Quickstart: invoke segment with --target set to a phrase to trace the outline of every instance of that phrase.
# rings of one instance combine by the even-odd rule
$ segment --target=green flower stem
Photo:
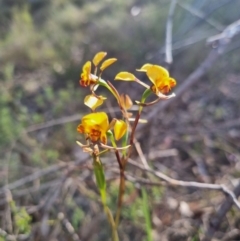
[[[118,202],[117,213],[116,211],[115,222],[116,226],[118,227],[120,219],[122,206],[123,202],[123,199],[125,191],[125,178],[124,171],[125,171],[124,169],[120,169],[120,180],[119,187]]]
[[[123,199],[125,191],[125,177],[124,173],[125,169],[125,165],[123,165],[122,159],[120,157],[118,150],[116,150],[115,153],[119,165],[120,173],[120,180],[119,187],[118,200],[118,204],[116,213],[115,220],[116,227],[118,227],[120,218],[123,201]],[[117,147],[114,137],[112,133],[113,132],[108,132],[113,146],[116,147]]]
[[[119,241],[117,229],[117,227],[115,223],[111,212],[107,205],[107,199],[106,184],[105,175],[104,171],[103,166],[100,159],[98,155],[94,154],[91,156],[93,157],[93,161],[94,173],[96,178],[97,186],[99,190],[104,210],[106,214],[107,218],[112,230],[112,240],[115,241]]]
[[[147,237],[147,241],[153,241],[152,235],[152,231],[151,218],[149,207],[148,198],[146,190],[143,186],[141,189],[142,197],[142,203],[145,221],[146,227]]]
[[[115,241],[119,241],[118,233],[117,231],[117,227],[114,221],[113,215],[112,214],[109,208],[105,205],[104,208],[105,214],[106,212],[107,217],[112,229],[112,240]]]

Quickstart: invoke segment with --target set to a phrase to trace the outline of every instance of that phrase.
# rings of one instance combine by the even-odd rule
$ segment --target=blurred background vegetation
[[[97,51],[108,51],[108,56],[118,58],[118,62],[106,71],[104,78],[112,81],[117,72],[125,70],[131,72],[148,62],[170,67],[171,74],[178,82],[178,87],[199,66],[213,47],[205,43],[207,38],[220,33],[230,24],[239,19],[240,0],[178,0],[173,17],[173,65],[167,66],[165,62],[165,46],[166,24],[170,4],[169,0],[24,0],[0,0],[0,178],[0,227],[11,235],[21,235],[18,240],[75,240],[64,226],[64,221],[69,220],[81,240],[108,240],[110,232],[99,202],[91,171],[78,166],[86,163],[86,156],[74,142],[82,138],[75,132],[81,116],[89,110],[81,103],[87,92],[80,87],[78,81],[83,63],[93,57]],[[188,90],[163,113],[159,113],[152,149],[147,150],[150,154],[156,151],[173,150],[172,154],[150,158],[152,166],[177,179],[233,184],[240,177],[240,131],[239,127],[240,99],[240,43],[239,36],[234,38],[224,54],[214,64],[199,82]],[[199,240],[203,229],[203,217],[210,206],[212,214],[224,198],[223,194],[195,190],[177,189],[160,186],[149,187],[149,199],[155,240]],[[128,182],[127,192],[120,231],[121,240],[146,240],[139,184]],[[219,233],[219,237],[230,230],[239,229],[240,214],[233,208]],[[109,171],[109,190],[113,207],[117,197],[117,179],[113,172]],[[142,91],[134,85],[129,84],[128,93],[136,100]],[[140,139],[144,151],[148,147],[145,140],[150,137],[146,135]],[[187,214],[179,208],[184,204],[190,210]],[[114,107],[110,98],[107,103],[108,110]],[[119,83],[119,89],[123,92],[126,84]],[[8,240],[6,235],[1,235],[0,240]],[[139,129],[139,136],[148,129]],[[105,163],[111,166],[111,161],[106,158]],[[132,173],[138,172],[133,168],[129,168]],[[78,165],[71,169],[72,162]]]

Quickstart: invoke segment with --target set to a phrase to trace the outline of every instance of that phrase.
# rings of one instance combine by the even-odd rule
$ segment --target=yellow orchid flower
[[[92,84],[96,83],[97,77],[92,75],[91,72],[91,63],[92,62],[88,61],[84,64],[80,78],[80,80],[79,81],[81,86],[86,87]]]
[[[153,84],[152,88],[151,86],[152,91],[158,95],[159,92],[163,94],[167,94],[171,89],[172,88],[176,86],[176,80],[172,78],[169,76],[169,72],[164,68],[158,65],[146,64],[144,65],[143,65],[141,69],[137,70],[139,71],[146,72],[147,75],[150,80]]]
[[[104,112],[98,112],[94,113],[91,113],[83,117],[80,125],[78,125],[77,130],[78,132],[82,134],[86,134],[92,142],[95,142],[99,140],[104,144],[108,143],[107,142],[107,138],[106,133],[108,131],[109,125],[108,117],[106,113]]]
[[[98,52],[94,57],[92,61],[87,61],[84,65],[82,69],[82,73],[81,73],[79,82],[81,86],[86,87],[90,85],[96,84],[99,80],[104,81],[100,78],[103,71],[115,62],[118,60],[115,58],[110,58],[104,61],[100,67],[100,72],[97,76],[97,67],[102,60],[104,59],[107,54],[106,52]],[[95,67],[92,75],[91,71],[92,67],[92,62]]]

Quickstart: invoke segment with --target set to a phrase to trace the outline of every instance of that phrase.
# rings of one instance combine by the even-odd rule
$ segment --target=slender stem
[[[102,204],[112,231],[112,241],[119,241],[117,229],[117,227],[115,223],[111,212],[107,205],[107,200],[106,183],[104,169],[98,154],[99,154],[98,146],[93,154],[92,153],[93,161],[94,171],[98,188],[100,193],[101,199]]]
[[[119,241],[118,233],[117,231],[117,227],[116,223],[115,223],[111,212],[107,205],[103,203],[105,213],[106,213],[107,218],[112,230],[112,241]]]
[[[116,226],[120,225],[119,224],[120,217],[124,194],[125,192],[125,176],[124,174],[126,165],[131,153],[132,147],[130,147],[128,153],[125,157],[121,159],[118,151],[115,152],[117,160],[118,160],[120,172],[119,195],[118,193],[118,206],[115,219]],[[133,125],[131,134],[130,139],[130,145],[133,145],[135,131],[139,120],[140,118],[143,107],[141,106],[139,106],[139,111],[135,119],[135,121]],[[145,102],[146,99],[150,92],[149,91],[145,91],[142,97],[142,98],[141,102]],[[111,138],[112,139],[113,147],[115,143],[115,142],[113,138]]]
[[[119,187],[118,200],[117,213],[116,211],[115,222],[115,223],[118,228],[121,212],[123,201],[123,199],[125,191],[125,179],[124,170],[125,172],[123,165],[121,165],[120,170],[120,180]]]
[[[124,176],[125,166],[123,164],[123,159],[121,159],[120,155],[118,150],[115,151],[116,158],[118,162],[120,171],[120,180],[119,185],[118,202],[117,209],[115,219],[115,223],[116,227],[118,227],[121,213],[122,206],[124,193],[125,193],[125,174]],[[116,145],[115,141],[113,137],[113,135],[111,135],[110,138],[112,145],[116,147]]]
[[[139,108],[138,113],[135,119],[135,121],[133,125],[130,139],[130,145],[132,145],[134,141],[134,137],[136,128],[141,115],[142,109],[143,111],[143,106],[141,105],[139,105]],[[145,103],[146,98],[152,93],[150,89],[146,89],[142,95],[141,99],[141,103]],[[128,156],[129,158],[130,153]],[[129,153],[131,152],[130,150]]]
[[[148,203],[148,199],[146,190],[143,186],[141,189],[142,196],[143,208],[145,220],[147,236],[147,241],[153,241],[152,233],[150,232],[152,232],[152,228],[150,215],[150,211],[148,205],[149,205]]]
[[[121,212],[123,201],[123,199],[125,191],[125,176],[124,174],[125,168],[120,157],[118,150],[114,152],[116,153],[115,154],[119,165],[120,173],[119,191],[118,196],[118,202],[117,209],[116,213],[115,220],[116,227],[118,227],[120,218]]]
[[[141,108],[140,106],[139,109],[139,113],[138,111],[136,118],[135,116],[135,120],[133,125],[131,134],[130,139],[130,145],[133,145],[134,137],[136,128],[141,115],[140,107]]]

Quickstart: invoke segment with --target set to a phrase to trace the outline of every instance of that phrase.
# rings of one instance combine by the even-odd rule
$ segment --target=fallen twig
[[[190,181],[185,181],[174,179],[164,174],[159,171],[155,171],[150,168],[148,164],[146,167],[130,159],[129,162],[131,164],[140,169],[151,173],[162,180],[166,181],[168,185],[174,186],[191,187],[203,189],[217,190],[221,191],[229,196],[234,204],[236,205],[239,210],[240,210],[240,204],[238,200],[237,199],[235,192],[233,192],[226,187],[225,185],[219,184],[202,183],[198,182]],[[240,187],[240,183],[239,181],[239,185]]]

